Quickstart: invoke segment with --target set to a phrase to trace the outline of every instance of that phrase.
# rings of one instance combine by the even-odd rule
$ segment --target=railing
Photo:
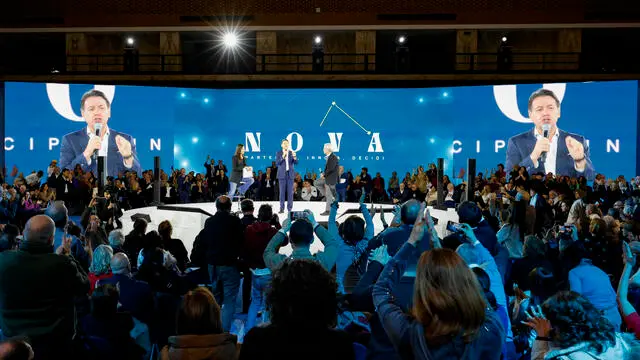
[[[111,55],[66,55],[66,64],[59,66],[50,66],[42,58],[0,66],[0,73],[11,74],[30,75],[49,72],[74,74],[115,73],[140,74],[223,74],[227,73],[258,74],[350,73],[391,74],[399,73],[416,74],[499,73],[503,72],[524,73],[591,73],[614,72],[640,73],[640,63],[633,62],[633,57],[611,54],[607,56],[592,56],[586,57],[580,53],[551,53],[514,52],[510,53],[474,53],[440,54],[430,57],[420,54],[373,54],[329,53],[322,56],[322,61],[318,64],[319,58],[310,53],[300,54],[259,54],[254,57],[245,57],[233,64],[186,55],[115,54]]]

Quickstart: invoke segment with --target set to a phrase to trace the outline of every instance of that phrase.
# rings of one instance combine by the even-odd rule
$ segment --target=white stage
[[[129,233],[133,227],[132,215],[139,214],[149,215],[151,222],[148,226],[147,231],[157,230],[158,225],[165,220],[169,220],[173,228],[173,238],[181,239],[190,255],[195,238],[202,229],[208,216],[199,212],[188,212],[192,209],[200,209],[212,215],[216,213],[215,202],[201,203],[166,205],[177,209],[160,209],[156,206],[127,210],[121,218],[125,235]],[[446,226],[448,221],[458,222],[458,216],[454,209],[439,210],[429,207],[431,215],[439,220],[436,229],[442,238],[447,233]],[[293,207],[294,211],[312,210],[317,222],[327,222],[329,216],[320,216],[319,214],[325,211],[325,202],[314,202],[296,201]],[[340,216],[348,210],[359,210],[359,203],[340,203],[336,219],[340,223],[350,216],[355,215],[362,216],[359,212]],[[263,204],[270,204],[276,214],[279,209],[279,202],[274,201],[266,202],[254,201],[254,216],[257,216],[259,207]],[[375,205],[376,209],[382,206],[385,210],[385,219],[389,225],[393,217],[393,205]],[[376,214],[373,218],[375,235],[383,230],[380,214]],[[312,253],[323,249],[323,244],[316,238],[311,246]],[[289,254],[291,250],[290,244],[279,251],[284,254]],[[232,212],[240,211],[238,202],[234,202]],[[278,214],[281,222],[288,216],[287,211],[283,214]],[[187,211],[180,211],[179,208],[186,208]]]

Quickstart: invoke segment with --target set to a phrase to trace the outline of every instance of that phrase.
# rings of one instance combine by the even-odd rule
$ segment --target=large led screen
[[[45,168],[54,158],[62,166],[71,168],[77,165],[88,168],[94,166],[90,143],[96,130],[93,124],[102,123],[103,136],[107,130],[109,141],[104,141],[100,153],[106,156],[109,176],[128,169],[152,169],[154,156],[160,156],[165,170],[172,166],[202,172],[207,156],[229,164],[237,144],[245,145],[249,164],[257,170],[271,164],[283,138],[287,138],[298,155],[297,172],[320,171],[324,166],[323,144],[331,143],[345,168],[357,172],[364,166],[387,177],[395,170],[401,175],[442,156],[445,160],[445,174],[457,175],[470,156],[477,159],[479,172],[499,165],[525,162],[536,142],[528,107],[529,95],[542,88],[552,91],[560,105],[557,110],[558,145],[553,150],[557,172],[571,171],[574,167],[572,156],[587,157],[591,171],[614,176],[636,174],[637,110],[637,81],[622,81],[438,88],[384,89],[252,89],[234,90],[29,83],[5,83],[5,146],[7,167],[15,165],[24,173]],[[100,98],[80,104],[84,93],[95,89],[104,94],[106,102]],[[546,120],[545,107],[532,110],[532,117]]]

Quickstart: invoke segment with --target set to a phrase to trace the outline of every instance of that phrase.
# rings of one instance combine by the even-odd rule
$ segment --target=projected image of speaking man
[[[131,136],[111,129],[108,125],[110,115],[111,105],[105,94],[98,90],[91,90],[83,95],[80,102],[82,116],[86,122],[87,126],[80,130],[68,134],[63,137],[60,152],[60,168],[74,169],[77,164],[81,165],[83,170],[97,174],[97,156],[105,156],[105,168],[108,176],[115,176],[126,171],[134,171],[140,174],[140,165],[137,158],[135,145]]]
[[[584,137],[561,130],[556,126],[560,115],[560,101],[552,91],[545,89],[539,89],[530,96],[528,104],[528,115],[535,125],[533,129],[509,138],[507,149],[506,164],[507,171],[511,170],[515,164],[525,167],[529,174],[542,172],[546,174],[562,175],[574,177],[584,176],[591,181],[595,176],[595,171],[590,158],[589,148]]]

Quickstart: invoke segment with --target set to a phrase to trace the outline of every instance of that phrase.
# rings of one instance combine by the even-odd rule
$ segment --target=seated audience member
[[[108,358],[104,352],[108,352],[110,359],[141,359],[144,354],[144,350],[137,345],[130,334],[135,325],[133,318],[129,313],[118,312],[119,293],[117,287],[110,284],[97,286],[91,297],[91,313],[81,320],[82,333],[89,348],[89,356],[97,356],[104,359]]]
[[[34,360],[34,352],[31,346],[27,342],[20,340],[8,340],[0,343],[0,360]]]
[[[573,291],[564,291],[558,293],[546,301],[541,308],[537,307],[530,312],[530,318],[527,324],[536,331],[537,337],[532,350],[531,359],[601,359],[605,360],[630,359],[639,352],[638,344],[633,335],[617,333],[613,325],[588,299]]]
[[[92,262],[89,268],[90,294],[92,293],[98,281],[104,279],[112,277],[110,265],[113,255],[113,251],[110,246],[104,245],[99,245],[93,253]]]
[[[236,336],[223,332],[220,308],[211,292],[203,286],[187,293],[184,297],[177,313],[176,326],[176,336],[169,337],[169,344],[162,349],[160,359],[165,360],[191,360],[202,359],[233,360],[237,358]]]
[[[333,329],[336,325],[338,309],[336,296],[337,285],[333,276],[316,261],[308,259],[291,259],[282,263],[273,274],[271,288],[267,296],[267,305],[272,322],[267,327],[254,327],[245,335],[239,359],[276,359],[280,360],[293,359],[354,359],[353,343],[347,334]]]
[[[394,346],[402,358],[426,359],[476,359],[481,360],[500,359],[505,341],[505,331],[496,314],[489,308],[482,290],[475,275],[459,255],[448,249],[436,249],[427,251],[419,255],[417,247],[426,232],[423,215],[420,214],[407,243],[388,261],[373,290],[374,304],[385,330]],[[414,309],[411,316],[407,316],[396,303],[391,293],[398,284],[411,258],[418,257],[414,294]]]
[[[55,226],[54,221],[46,215],[36,215],[25,224],[24,238],[18,251],[7,251],[0,253],[0,324],[4,337],[24,336],[28,338],[39,359],[63,359],[71,356],[72,340],[75,333],[75,296],[85,296],[89,291],[90,285],[86,274],[78,262],[71,255],[71,240],[65,240],[55,253],[53,249]]]

